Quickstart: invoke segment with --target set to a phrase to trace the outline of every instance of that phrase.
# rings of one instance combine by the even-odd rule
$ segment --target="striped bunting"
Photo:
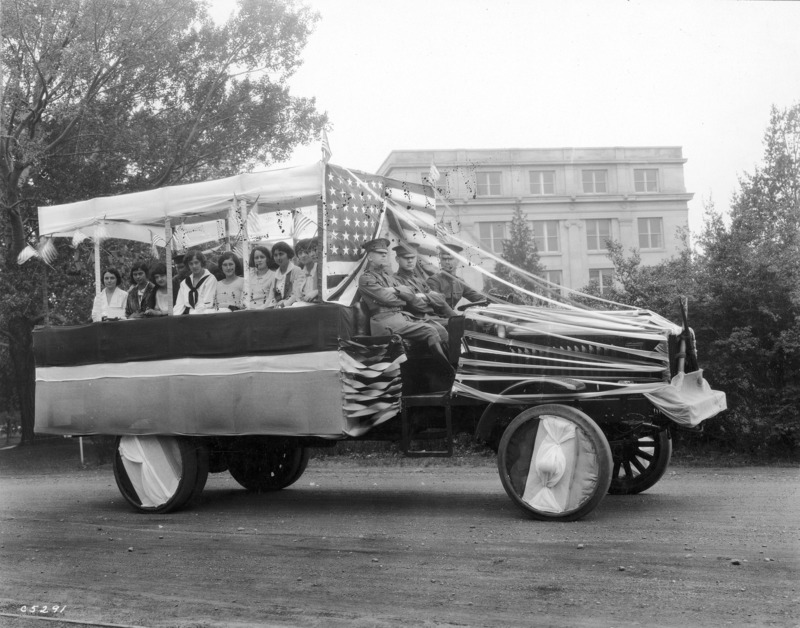
[[[345,433],[355,437],[363,435],[372,428],[397,415],[400,410],[400,400],[402,388],[400,366],[406,359],[402,342],[394,337],[388,344],[367,345],[351,340],[339,340],[339,357],[343,390],[343,409],[346,421]]]

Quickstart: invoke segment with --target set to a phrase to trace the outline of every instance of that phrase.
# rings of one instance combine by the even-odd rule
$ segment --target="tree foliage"
[[[545,270],[540,261],[532,230],[529,223],[520,206],[516,205],[510,226],[510,238],[503,240],[503,259],[516,267],[534,275],[541,275]],[[541,292],[540,286],[524,275],[514,270],[507,265],[497,262],[493,274],[517,286],[523,287],[528,290]],[[531,302],[531,298],[519,291],[512,291],[507,285],[492,280],[490,288],[494,293],[504,295],[513,292],[515,300],[525,303]]]
[[[19,268],[15,261],[20,250],[37,239],[36,207],[234,174],[287,158],[294,147],[318,135],[328,119],[316,110],[314,99],[293,96],[287,81],[300,65],[302,51],[318,16],[289,0],[239,0],[235,13],[223,25],[211,21],[201,0],[4,0],[1,6],[3,79],[0,103],[0,290],[11,297],[0,303],[0,332],[7,337],[19,384],[32,381],[30,330],[43,320],[45,300],[57,303],[61,315],[70,323],[87,296],[75,284],[93,285],[92,261],[83,251],[59,246],[59,258],[48,271],[48,289],[43,288],[43,263],[34,260]],[[23,411],[23,428],[32,426],[32,409]]]
[[[728,220],[710,204],[706,209],[704,227],[698,239],[698,252],[693,254],[687,248],[680,256],[650,267],[642,266],[636,250],[627,258],[618,242],[610,245],[609,256],[614,264],[617,285],[610,296],[615,301],[646,307],[678,321],[676,306],[679,294],[690,298],[690,322],[697,335],[700,365],[711,382],[727,394],[729,412],[706,423],[707,436],[721,441],[733,451],[795,453],[800,445],[800,104],[784,110],[773,109],[765,136],[763,162],[752,173],[743,175],[732,199]]]
[[[608,256],[614,267],[614,282],[612,286],[605,286],[602,295],[596,281],[583,288],[583,292],[604,298],[615,303],[622,303],[655,311],[672,320],[679,321],[681,317],[679,299],[683,296],[693,297],[697,291],[697,267],[696,258],[688,244],[688,231],[682,231],[680,235],[683,244],[678,255],[651,266],[642,265],[639,251],[633,248],[627,257],[623,247],[619,242],[611,241],[607,243]],[[585,303],[591,307],[602,307],[595,300],[586,300]]]

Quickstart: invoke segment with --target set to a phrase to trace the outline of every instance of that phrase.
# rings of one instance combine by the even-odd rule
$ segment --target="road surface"
[[[530,520],[506,497],[490,458],[466,466],[405,460],[402,467],[316,459],[296,485],[273,495],[248,495],[225,473],[210,476],[201,504],[188,512],[150,516],[132,512],[117,491],[110,466],[52,474],[2,470],[0,486],[0,627],[95,625],[180,627],[283,626],[800,626],[800,476],[797,467],[702,468],[673,466],[655,487],[637,496],[607,496],[596,510],[580,522],[553,524]],[[33,611],[41,618],[41,605],[64,607],[53,617],[66,621],[31,621]]]

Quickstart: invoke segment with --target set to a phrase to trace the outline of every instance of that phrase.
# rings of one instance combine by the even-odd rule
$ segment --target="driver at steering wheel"
[[[447,304],[454,309],[462,297],[473,303],[485,301],[486,297],[476,290],[469,286],[462,280],[455,276],[457,270],[459,266],[459,261],[449,251],[460,253],[464,248],[457,245],[447,244],[448,251],[440,245],[439,249],[440,271],[427,279],[428,286],[434,291],[444,296]]]

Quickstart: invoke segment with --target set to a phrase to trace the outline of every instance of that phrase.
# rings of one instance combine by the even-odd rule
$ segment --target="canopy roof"
[[[165,218],[178,218],[186,222],[201,222],[227,217],[234,196],[252,201],[259,198],[259,207],[272,206],[276,210],[315,205],[321,194],[323,163],[250,173],[215,180],[160,188],[148,191],[97,198],[68,204],[39,207],[39,234],[46,235],[69,232],[103,221],[110,221],[141,225],[163,226]]]

